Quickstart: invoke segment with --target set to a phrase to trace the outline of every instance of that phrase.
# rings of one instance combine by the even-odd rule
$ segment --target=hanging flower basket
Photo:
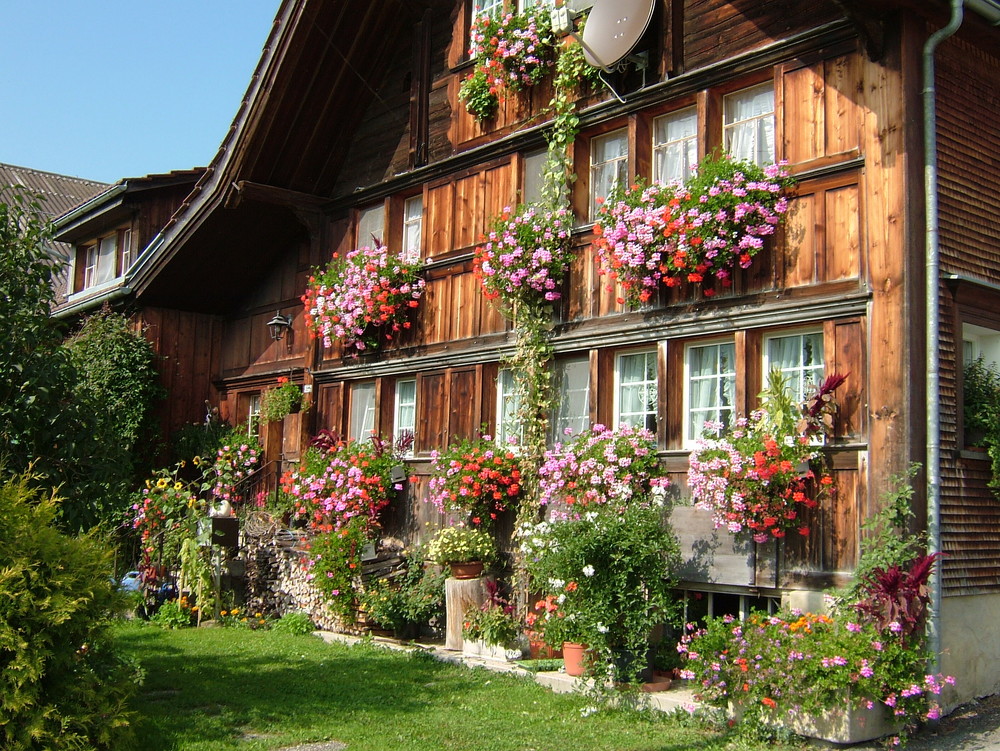
[[[763,167],[724,156],[703,159],[696,174],[683,185],[640,183],[614,191],[602,207],[594,230],[600,272],[623,286],[627,300],[635,305],[648,301],[661,286],[674,287],[687,283],[703,285],[703,294],[712,295],[715,281],[730,287],[734,268],[750,268],[754,256],[763,248],[765,238],[774,233],[788,209],[788,200],[781,194],[794,183],[780,164]]]
[[[425,282],[419,275],[421,264],[404,262],[390,252],[386,246],[376,241],[374,248],[362,247],[342,255],[335,253],[326,268],[314,270],[302,299],[306,313],[306,326],[313,336],[322,340],[324,347],[331,348],[335,339],[341,340],[346,348],[356,354],[376,350],[386,341],[390,341],[400,332],[411,327],[410,315],[424,292]]]

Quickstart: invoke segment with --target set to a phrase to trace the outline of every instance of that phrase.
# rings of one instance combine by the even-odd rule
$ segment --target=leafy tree
[[[39,479],[24,475],[0,481],[0,697],[0,748],[16,751],[60,751],[64,749],[122,749],[129,743],[131,712],[127,706],[139,676],[136,668],[120,658],[113,648],[108,628],[112,614],[120,608],[122,596],[111,583],[111,547],[95,532],[73,537],[56,529],[57,499],[36,489]]]
[[[87,318],[80,329],[65,343],[78,373],[75,390],[79,403],[86,405],[94,420],[96,437],[104,455],[105,475],[102,479],[104,496],[113,511],[128,509],[127,499],[141,475],[145,476],[155,451],[153,406],[163,395],[156,368],[156,354],[147,339],[133,327],[124,315],[113,312],[107,307]]]

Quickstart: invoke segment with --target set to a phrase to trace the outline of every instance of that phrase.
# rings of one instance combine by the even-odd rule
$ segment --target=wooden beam
[[[227,192],[224,204],[227,209],[235,209],[245,200],[286,207],[299,211],[307,211],[318,212],[321,206],[328,203],[329,199],[323,197],[279,187],[248,181],[239,181],[231,184]]]

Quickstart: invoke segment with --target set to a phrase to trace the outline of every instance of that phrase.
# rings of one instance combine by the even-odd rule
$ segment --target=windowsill
[[[124,274],[101,284],[92,286],[71,294],[67,298],[67,302],[71,304],[94,297],[100,296],[102,294],[116,288],[121,287],[125,279]]]

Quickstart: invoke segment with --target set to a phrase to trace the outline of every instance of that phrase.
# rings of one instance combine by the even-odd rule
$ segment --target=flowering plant
[[[244,500],[239,491],[239,484],[258,468],[260,460],[260,449],[256,436],[246,434],[240,430],[235,430],[228,436],[228,440],[217,450],[214,462],[206,474],[206,480],[202,485],[202,491],[208,491],[217,501],[225,501],[235,506]]]
[[[715,528],[724,527],[733,534],[749,531],[757,543],[784,536],[792,528],[805,537],[811,530],[799,517],[802,508],[816,508],[821,495],[831,491],[832,478],[823,472],[817,477],[809,463],[820,457],[815,437],[822,436],[828,423],[820,418],[822,410],[831,410],[835,404],[824,398],[842,384],[847,376],[835,375],[827,378],[803,409],[792,402],[780,371],[774,370],[769,377],[768,387],[761,395],[763,408],[754,411],[749,418],[740,418],[723,436],[721,423],[707,423],[706,436],[698,440],[689,460],[688,481],[695,507],[712,512]],[[717,437],[708,437],[708,431],[714,431]]]
[[[487,596],[482,605],[471,607],[465,614],[462,630],[463,637],[471,640],[484,642],[489,645],[507,647],[514,643],[522,632],[522,627],[514,612],[514,606],[502,593],[497,582],[492,579],[486,579],[485,584]]]
[[[181,526],[192,526],[187,524],[188,519],[195,510],[200,510],[204,504],[198,499],[195,486],[181,479],[180,474],[185,462],[181,462],[171,468],[157,470],[151,479],[146,480],[145,485],[132,507],[134,514],[131,526],[139,533],[141,548],[144,556],[152,556],[156,549],[157,538]]]
[[[704,284],[706,296],[714,293],[710,286],[716,279],[725,287],[730,286],[733,267],[749,268],[755,255],[763,248],[764,238],[772,234],[788,209],[788,200],[780,194],[793,183],[781,165],[759,166],[747,161],[734,161],[725,153],[720,157],[709,157],[701,162],[696,173],[684,185],[638,184],[613,192],[600,210],[601,215],[595,227],[595,243],[602,273],[620,282],[632,303],[645,302],[654,294],[661,282],[669,288],[685,282]]]
[[[559,444],[545,453],[543,463],[539,470],[540,479],[539,490],[541,504],[553,507],[555,515],[566,515],[572,507],[576,510],[595,504],[620,508],[624,505],[648,500],[651,495],[662,497],[669,483],[657,459],[655,437],[646,429],[623,424],[613,430],[599,424],[580,434],[567,445]]]
[[[954,684],[954,678],[926,674],[927,653],[903,644],[900,624],[892,623],[884,630],[860,619],[793,612],[779,615],[753,614],[741,622],[730,616],[710,619],[704,629],[689,623],[677,649],[687,658],[683,676],[697,681],[702,700],[724,707],[731,701],[744,708],[743,722],[787,719],[798,714],[813,715],[835,707],[875,710],[881,705],[905,723],[940,717],[940,709],[935,698],[946,684]]]
[[[264,391],[261,397],[260,410],[260,418],[266,422],[271,422],[280,420],[300,408],[303,401],[303,394],[299,386],[291,381],[286,377],[279,377],[277,387]]]
[[[465,527],[447,527],[440,530],[427,545],[426,552],[429,559],[443,565],[457,563],[480,562],[488,563],[496,556],[496,547],[492,538],[485,530]]]
[[[400,463],[401,451],[400,444],[394,445],[373,436],[370,441],[334,441],[323,449],[313,446],[308,448],[298,469],[285,473],[281,479],[282,491],[293,499],[295,515],[306,519],[313,530],[321,532],[338,531],[354,518],[359,518],[363,527],[368,530],[378,526],[378,513],[390,502],[392,491],[402,490],[402,484],[391,481],[392,469]]]
[[[568,210],[564,208],[546,212],[533,206],[520,206],[512,216],[509,206],[494,221],[481,246],[476,249],[475,272],[487,298],[533,305],[558,300],[561,295],[558,287],[572,259],[571,233],[572,219]]]
[[[544,590],[549,597],[534,608],[539,615],[531,625],[542,632],[546,642],[558,648],[564,640],[587,644],[596,657],[591,670],[598,674],[614,669],[612,660],[618,652],[644,656],[652,627],[672,618],[677,610],[672,590],[674,571],[680,560],[678,544],[672,532],[664,522],[662,505],[635,504],[618,511],[597,505],[578,517],[525,525],[519,528],[520,549],[535,588]]]
[[[336,529],[315,536],[307,545],[307,554],[303,562],[307,580],[312,582],[325,596],[330,610],[343,619],[352,616],[360,580],[362,550],[370,540],[371,529],[365,516],[353,516]]]
[[[385,340],[391,340],[396,333],[411,326],[408,316],[411,308],[416,308],[426,282],[419,276],[420,262],[405,262],[390,254],[387,247],[376,240],[374,248],[364,247],[349,251],[343,256],[336,252],[326,268],[314,270],[302,299],[306,313],[306,325],[315,337],[322,339],[324,347],[331,348],[334,337],[341,339],[347,348],[355,350],[355,354],[377,348]]]
[[[520,459],[511,449],[498,446],[487,434],[477,439],[460,439],[452,443],[443,454],[431,451],[432,471],[427,499],[444,512],[462,512],[468,515],[468,522],[475,527],[496,519],[497,515],[518,502],[522,495]]]
[[[494,115],[505,90],[518,91],[534,85],[542,80],[554,62],[555,42],[547,9],[532,7],[519,14],[508,13],[500,15],[484,14],[474,19],[470,31],[471,43],[469,53],[475,64],[474,70],[461,84],[459,95],[469,110],[478,120],[486,120]]]

